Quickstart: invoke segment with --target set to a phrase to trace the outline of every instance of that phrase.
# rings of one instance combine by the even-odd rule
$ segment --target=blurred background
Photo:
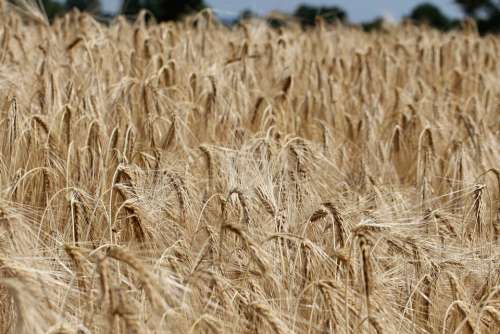
[[[88,11],[102,20],[108,20],[119,14],[125,15],[132,21],[142,9],[146,9],[159,21],[165,21],[176,20],[205,8],[211,8],[221,21],[228,25],[236,24],[242,20],[255,19],[264,19],[273,27],[285,26],[288,21],[299,21],[304,27],[313,26],[316,22],[315,17],[320,16],[328,23],[337,22],[359,25],[368,31],[381,28],[384,22],[400,22],[404,20],[410,20],[417,24],[424,24],[443,31],[447,31],[459,27],[465,16],[475,19],[480,34],[496,33],[500,32],[500,0],[436,0],[430,1],[408,0],[404,1],[390,0],[377,0],[371,1],[355,0],[204,0],[38,0],[51,20],[73,8],[77,8],[82,11]]]

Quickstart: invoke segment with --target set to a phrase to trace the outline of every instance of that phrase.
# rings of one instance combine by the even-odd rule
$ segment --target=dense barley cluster
[[[478,36],[473,27],[448,34],[407,26],[389,27],[372,35],[350,27],[321,26],[307,32],[294,25],[275,31],[257,20],[226,29],[206,11],[181,23],[156,25],[140,16],[134,24],[120,17],[109,25],[100,24],[87,14],[73,12],[49,25],[34,11],[15,12],[0,1],[0,248],[0,333],[498,333],[500,326],[500,171],[500,38]]]

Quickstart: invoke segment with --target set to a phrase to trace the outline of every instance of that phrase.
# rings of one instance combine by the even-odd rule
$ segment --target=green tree
[[[481,34],[492,33],[500,33],[500,0],[455,0],[455,3],[461,7],[465,14],[476,20],[478,29]]]
[[[300,21],[303,26],[314,26],[316,21],[316,17],[322,17],[327,23],[331,23],[339,21],[347,21],[347,13],[341,8],[336,6],[328,7],[318,7],[307,5],[300,5],[295,11],[293,15]]]
[[[207,7],[203,0],[145,0],[145,8],[149,9],[157,20],[160,22],[165,21],[172,21],[182,19],[183,17],[193,13],[195,13]]]
[[[254,18],[258,16],[258,15],[251,10],[250,9],[246,9],[242,11],[241,11],[237,20],[238,21],[246,20]]]
[[[451,29],[454,25],[453,21],[448,18],[438,7],[432,4],[428,3],[423,3],[414,8],[408,17],[410,19],[414,22],[418,24],[426,24],[430,26],[440,30],[447,31]]]
[[[260,17],[256,13],[249,9],[244,9],[239,13],[238,17],[233,20],[229,21],[227,21],[228,23],[228,25],[235,25],[251,19],[252,19]]]
[[[42,0],[41,3],[50,22],[51,21],[57,16],[60,15],[65,11],[63,6],[61,3],[51,0]]]
[[[383,28],[384,19],[381,17],[377,17],[372,20],[361,23],[361,25],[364,31],[368,32],[377,31]]]
[[[493,11],[498,11],[500,6],[499,1],[485,0],[455,0],[455,3],[461,7],[464,13],[471,17],[478,17],[481,13],[486,14]]]
[[[139,13],[141,9],[143,9],[145,5],[139,0],[124,0],[122,4],[121,10],[121,14],[128,16],[135,16]]]
[[[195,12],[197,12],[207,7],[203,0],[124,0],[122,7],[122,13],[129,16],[137,15],[140,10],[143,9],[149,10],[158,21],[171,21],[180,19],[185,16]]]
[[[272,13],[266,17],[266,22],[268,26],[274,29],[280,29],[286,27],[288,24],[288,18],[278,12],[274,12],[276,13]]]

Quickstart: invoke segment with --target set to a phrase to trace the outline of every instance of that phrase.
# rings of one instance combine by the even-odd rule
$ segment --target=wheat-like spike
[[[11,108],[9,109],[8,122],[8,144],[9,142],[8,149],[8,153],[11,158],[12,158],[12,152],[15,146],[14,145],[16,141],[18,133],[18,110],[16,97],[13,97],[11,101]]]
[[[310,217],[308,221],[311,222],[315,222],[327,216],[329,212],[321,208],[313,212],[313,213]]]
[[[291,76],[287,76],[282,82],[281,90],[283,95],[286,97],[288,94],[292,85],[293,80]]]
[[[376,317],[371,316],[368,320],[369,322],[375,330],[376,333],[379,334],[383,334],[384,332],[383,327],[379,321]]]
[[[232,194],[236,193],[237,195],[242,208],[243,214],[242,221],[243,225],[246,225],[250,223],[250,219],[249,210],[247,202],[246,197],[240,189],[234,188],[236,189],[232,189],[229,193],[228,198],[230,198]]]
[[[66,107],[65,105],[62,121],[63,125],[63,129],[64,139],[68,149],[71,142],[71,119],[72,111],[71,107],[67,105]]]
[[[130,160],[132,159],[134,151],[135,141],[135,134],[133,129],[130,125],[127,129],[125,136],[123,151],[123,156],[128,158]]]
[[[116,163],[118,162],[117,157],[117,150],[120,133],[118,127],[114,127],[112,131],[110,136],[106,153],[106,159],[105,161],[109,164],[112,160],[115,163],[111,165],[112,168],[116,168]]]
[[[150,235],[149,231],[147,230],[142,222],[140,213],[138,213],[135,206],[131,204],[124,203],[124,207],[126,214],[126,219],[128,223],[132,226],[132,230],[134,234],[136,240],[140,243],[145,243],[147,239]]]
[[[40,116],[36,115],[32,117],[32,119],[43,131],[47,137],[51,134],[50,133],[49,128],[47,124]]]
[[[162,141],[161,148],[164,150],[168,150],[173,146],[175,145],[176,127],[176,118],[174,117],[171,123],[170,127],[163,140]]]
[[[59,324],[54,326],[47,331],[47,334],[73,334],[78,332],[79,330],[74,329],[76,328],[71,328],[69,325],[65,324]]]
[[[120,261],[127,264],[133,268],[138,274],[138,276],[142,283],[147,296],[151,303],[155,307],[159,307],[165,309],[166,305],[163,299],[160,294],[162,290],[153,276],[145,267],[140,260],[135,257],[128,252],[123,248],[116,246],[110,246],[107,250],[106,254],[110,257]]]
[[[318,282],[318,288],[322,296],[325,303],[329,310],[329,313],[333,316],[335,316],[335,302],[332,297],[329,291],[332,287],[326,282]]]
[[[400,152],[401,148],[401,129],[399,125],[396,125],[394,129],[393,135],[392,138],[392,147],[391,147],[394,153],[397,154]]]
[[[217,96],[217,85],[215,77],[213,75],[209,75],[208,78],[210,82],[212,91],[213,98],[215,99]]]
[[[482,197],[484,186],[482,185],[476,185],[475,189],[473,193],[473,198],[474,226],[474,230],[476,233],[479,239],[481,238],[483,234],[483,229],[482,214],[484,203],[483,205]]]
[[[446,273],[448,277],[450,287],[452,292],[453,300],[455,301],[460,300],[462,301],[466,299],[466,294],[456,275],[452,272],[451,271],[447,271]]]
[[[227,223],[221,226],[221,233],[227,230],[233,233],[239,237],[242,241],[246,250],[250,253],[251,257],[255,262],[259,268],[262,274],[264,274],[268,271],[267,266],[264,262],[259,255],[259,247],[250,239],[248,237],[246,233],[240,227],[233,224],[227,224]],[[222,236],[221,234],[220,239],[221,246],[223,240]]]
[[[254,105],[252,116],[250,121],[252,126],[255,126],[257,120],[259,115],[259,112],[264,101],[264,99],[263,97],[259,97],[255,103],[255,107]]]
[[[108,262],[107,257],[103,256],[97,260],[97,271],[99,274],[99,279],[101,295],[100,301],[97,305],[103,305],[109,301],[110,295],[110,282]]]
[[[5,287],[8,293],[14,301],[14,305],[17,318],[16,324],[14,330],[17,333],[23,333],[23,329],[25,326],[26,311],[26,307],[25,302],[29,301],[29,296],[28,292],[20,282],[12,278],[7,279],[0,280],[0,286]]]
[[[500,329],[500,312],[497,307],[496,309],[494,306],[491,306],[489,305],[484,307],[484,312],[488,314],[495,323],[498,329],[499,327]]]
[[[455,329],[455,332],[459,331],[463,331],[463,333],[472,334],[472,333],[476,333],[475,327],[470,317],[469,311],[467,307],[463,301],[457,301],[456,303],[456,307],[461,318],[461,321],[459,327]]]
[[[66,48],[67,53],[68,52],[72,50],[82,42],[84,42],[84,38],[80,36],[79,36],[76,38],[70,43],[68,45]]]
[[[207,170],[208,178],[208,191],[212,191],[214,183],[213,168],[213,163],[211,154],[207,147],[203,146],[198,147],[205,157]]]
[[[431,296],[432,293],[436,287],[435,282],[437,278],[437,275],[426,275],[423,281],[424,288],[423,290],[424,296],[422,299],[422,311],[425,324],[430,329],[431,313],[431,307],[432,303]]]
[[[195,332],[195,330],[199,328],[201,325],[205,325],[208,330],[214,334],[221,333],[222,331],[221,325],[216,318],[210,315],[204,314],[198,319],[196,321],[191,327],[190,333],[191,332]]]
[[[279,334],[283,334],[288,332],[288,331],[285,325],[274,313],[267,305],[260,303],[255,303],[250,305],[255,311],[258,315],[260,317],[270,326],[274,333]]]
[[[483,189],[487,186],[479,184],[475,184],[475,189],[473,193],[474,202],[473,203],[475,219],[476,226],[479,227],[478,223],[480,223],[482,219],[482,215],[481,214],[483,210],[482,195]],[[493,234],[492,239],[495,241],[497,241],[500,234],[500,200],[496,200],[498,204],[496,210],[496,219],[491,219],[491,233]],[[495,168],[491,168],[484,172],[479,177],[483,176],[491,172],[495,175],[497,183],[497,196],[500,196],[500,171]]]
[[[100,129],[99,125],[97,121],[93,121],[89,126],[86,143],[87,145],[93,152],[100,153]]]
[[[181,177],[179,176],[175,176],[171,174],[167,174],[167,179],[168,177],[169,182],[173,187],[175,191],[179,205],[179,209],[181,214],[180,216],[181,218],[181,222],[184,223],[186,219],[187,215],[186,206],[184,196],[185,190],[184,184]]]
[[[45,167],[42,171],[42,182],[43,182],[41,191],[41,195],[42,207],[47,207],[50,195],[52,192],[52,184],[53,186],[52,177],[52,173],[51,175]]]
[[[70,203],[70,210],[72,227],[73,237],[73,244],[77,244],[79,241],[80,235],[80,231],[81,229],[79,225],[79,215],[77,201],[77,195],[76,193],[72,193],[71,192],[69,201]]]
[[[122,291],[119,287],[115,287],[110,290],[110,315],[112,315],[110,325],[112,329],[114,326],[114,316],[117,315],[123,319],[126,325],[127,333],[135,334],[139,334],[145,332],[141,325],[138,312],[139,307],[136,304],[133,299],[129,298],[125,298]]]
[[[365,233],[358,233],[357,237],[358,239],[358,246],[361,252],[361,258],[362,260],[361,265],[363,281],[363,289],[365,294],[365,298],[368,316],[369,320],[372,313],[372,307],[370,299],[374,286],[374,281],[373,283],[374,276],[372,272],[373,270],[370,256],[369,247],[372,243]]]
[[[193,96],[193,100],[195,100],[197,99],[198,91],[198,78],[196,73],[192,73],[189,78],[189,82],[191,90],[192,96]]]
[[[303,277],[303,282],[302,286],[305,287],[307,281],[311,279],[310,270],[310,262],[309,249],[306,245],[302,243],[300,247],[301,255],[301,260],[303,263],[302,275]]]
[[[333,219],[333,225],[326,226],[328,227],[326,228],[333,227],[335,233],[336,239],[339,243],[340,248],[345,246],[345,241],[347,238],[347,234],[345,224],[341,214],[334,204],[330,202],[326,202],[321,205],[326,208],[332,217]]]
[[[76,246],[72,245],[64,245],[64,249],[72,261],[75,267],[76,276],[78,281],[78,285],[84,294],[89,294],[89,287],[87,283],[88,269],[86,264],[87,260],[83,250]]]
[[[267,196],[266,196],[261,187],[257,187],[255,190],[255,194],[256,194],[260,202],[264,208],[266,212],[270,214],[274,218],[276,214],[276,210],[274,205]]]

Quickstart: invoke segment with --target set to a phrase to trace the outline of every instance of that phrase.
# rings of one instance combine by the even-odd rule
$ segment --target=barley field
[[[500,333],[500,38],[479,36],[470,21],[461,30],[445,34],[408,25],[388,25],[378,32],[366,33],[357,27],[324,25],[305,31],[294,23],[277,30],[256,19],[230,28],[220,25],[208,10],[178,23],[155,24],[141,15],[132,23],[121,17],[106,25],[86,14],[73,11],[50,25],[34,7],[16,11],[0,0],[0,333],[367,333]]]

